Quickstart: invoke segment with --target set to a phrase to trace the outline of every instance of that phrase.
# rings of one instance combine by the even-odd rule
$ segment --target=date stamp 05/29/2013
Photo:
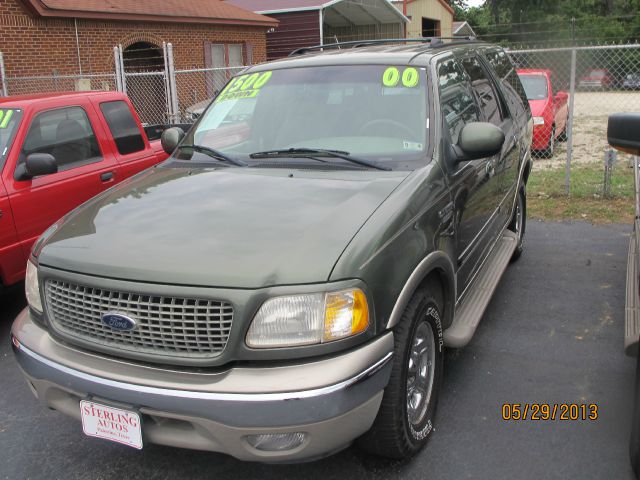
[[[593,421],[598,419],[599,412],[597,404],[588,404],[566,403],[557,404],[541,403],[503,403],[501,410],[502,419],[506,421]]]

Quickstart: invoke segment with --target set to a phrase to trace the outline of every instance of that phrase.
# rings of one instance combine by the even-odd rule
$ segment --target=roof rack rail
[[[381,39],[363,40],[340,42],[329,44],[324,44],[299,48],[291,52],[288,56],[294,56],[304,54],[312,51],[323,50],[347,48],[357,48],[365,46],[389,44],[414,43],[427,43],[432,47],[444,45],[444,40],[449,40],[467,42],[475,42],[477,37],[469,36],[455,36],[451,37],[431,37],[411,38],[389,39]]]

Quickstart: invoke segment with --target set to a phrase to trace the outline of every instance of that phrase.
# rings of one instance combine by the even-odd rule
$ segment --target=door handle
[[[113,179],[114,178],[114,174],[112,171],[110,172],[101,173],[100,178],[102,182],[107,182]]]

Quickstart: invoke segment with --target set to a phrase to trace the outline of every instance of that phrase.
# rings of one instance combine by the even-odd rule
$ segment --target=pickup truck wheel
[[[394,330],[395,347],[390,381],[385,390],[380,409],[371,429],[358,440],[358,445],[366,452],[380,456],[395,459],[403,459],[412,456],[425,445],[433,429],[433,424],[443,371],[443,337],[441,319],[443,300],[442,290],[438,282],[430,282],[427,286],[419,289],[411,299],[399,323]]]
[[[640,403],[640,354],[638,357],[636,369],[635,392],[635,396],[633,408],[632,430],[629,447],[631,464],[636,477],[636,478],[640,478]]]
[[[512,220],[508,228],[517,235],[517,245],[511,259],[512,262],[518,259],[524,251],[524,238],[526,227],[526,192],[524,187],[521,187],[518,193],[518,196]]]

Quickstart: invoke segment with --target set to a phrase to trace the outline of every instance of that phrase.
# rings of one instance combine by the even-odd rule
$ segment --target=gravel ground
[[[411,461],[397,463],[366,457],[353,448],[312,464],[273,466],[243,463],[221,455],[148,445],[140,452],[123,446],[84,436],[78,422],[41,407],[29,392],[9,348],[9,324],[24,304],[20,294],[0,297],[0,377],[3,383],[0,398],[0,479],[170,479],[174,478],[247,479],[413,478],[418,479],[632,479],[628,453],[635,361],[623,355],[625,271],[629,226],[529,222],[525,255],[507,270],[472,342],[466,348],[446,352],[445,377],[434,434],[428,446]],[[506,422],[501,419],[501,405],[506,402],[598,403],[600,416],[597,421]]]

